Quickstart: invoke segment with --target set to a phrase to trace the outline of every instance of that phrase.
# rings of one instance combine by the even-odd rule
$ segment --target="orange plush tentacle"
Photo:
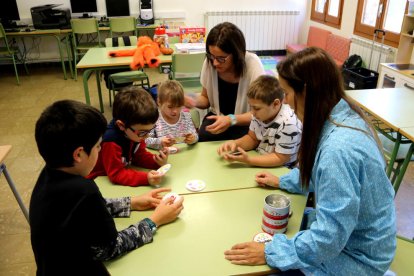
[[[146,46],[143,50],[143,55],[147,65],[150,67],[157,67],[159,64],[159,58],[157,57],[155,49],[151,46]]]
[[[133,57],[133,59],[131,63],[130,64],[130,68],[133,70],[140,69],[138,68],[143,68],[145,65],[145,63],[143,55],[143,49],[140,47],[139,49],[138,47]]]
[[[137,49],[130,49],[128,50],[117,50],[111,51],[107,54],[112,57],[116,57],[133,56],[135,54],[136,50]]]

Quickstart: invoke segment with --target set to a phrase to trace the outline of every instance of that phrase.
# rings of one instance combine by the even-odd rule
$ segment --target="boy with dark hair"
[[[98,110],[82,103],[69,100],[55,102],[45,110],[36,123],[35,136],[39,151],[46,164],[39,177],[32,194],[30,205],[31,242],[37,266],[37,275],[109,275],[102,262],[116,257],[152,241],[157,227],[175,220],[182,209],[182,199],[173,204],[173,200],[161,200],[161,193],[170,189],[156,189],[144,195],[113,199],[104,199],[94,181],[85,178],[95,165],[100,149],[101,137],[105,130],[106,120]],[[144,210],[157,206],[151,216],[117,233],[112,216],[125,217],[130,215],[131,210]]]
[[[116,94],[113,105],[113,119],[108,125],[102,141],[102,148],[96,165],[92,173],[86,177],[92,179],[98,176],[107,175],[112,183],[128,186],[153,185],[159,185],[163,176],[154,170],[167,163],[168,155],[168,151],[161,149],[158,155],[154,155],[146,150],[146,146],[145,139],[154,127],[159,115],[157,105],[148,92],[141,88],[134,86],[129,86]],[[153,169],[149,172],[139,171],[128,167],[130,165]]]
[[[284,92],[276,78],[268,75],[261,75],[250,85],[247,95],[252,117],[248,134],[238,139],[228,141],[219,147],[218,152],[222,157],[228,161],[239,161],[250,165],[262,167],[274,167],[283,165],[291,168],[296,163],[297,153],[301,140],[302,124],[288,104],[284,104]],[[262,155],[259,156],[249,156],[245,151],[254,149]],[[237,150],[238,154],[234,154]]]

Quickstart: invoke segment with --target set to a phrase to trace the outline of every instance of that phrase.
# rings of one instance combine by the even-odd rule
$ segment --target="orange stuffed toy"
[[[143,68],[146,64],[150,67],[158,67],[160,61],[158,57],[156,57],[160,55],[160,49],[158,43],[154,42],[150,37],[146,36],[142,36],[138,38],[137,44],[137,48],[129,50],[124,50],[110,51],[108,56],[114,57],[133,56],[133,59],[130,65],[131,70],[135,70],[139,68]]]

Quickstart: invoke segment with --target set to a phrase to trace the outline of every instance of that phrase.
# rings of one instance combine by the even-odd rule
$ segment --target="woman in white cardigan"
[[[203,121],[199,131],[199,141],[210,141],[236,139],[246,134],[251,120],[251,116],[246,96],[249,85],[259,76],[265,73],[261,62],[257,55],[246,51],[246,44],[244,36],[240,29],[232,23],[226,22],[217,25],[211,29],[207,37],[206,46],[206,56],[201,73],[201,83],[203,87],[201,94],[195,99],[195,106],[201,109],[205,109],[209,108],[209,112]]]

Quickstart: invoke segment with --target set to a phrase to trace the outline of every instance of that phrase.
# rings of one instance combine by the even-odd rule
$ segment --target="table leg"
[[[90,105],[90,100],[88,84],[88,80],[90,76],[95,70],[93,69],[85,69],[83,73],[83,82],[85,98],[86,104]]]
[[[97,87],[98,91],[98,95],[100,107],[101,112],[104,113],[103,101],[102,96],[101,90],[101,86],[100,73],[102,71],[95,71],[96,77]]]
[[[62,50],[59,36],[55,35],[52,36],[57,40],[60,56],[62,66],[63,74],[64,72],[64,77],[65,81],[67,79],[66,70],[63,57],[63,53]]]
[[[16,188],[14,183],[11,178],[6,168],[5,164],[0,164],[0,174],[3,173],[19,205],[27,221],[29,222],[29,215],[28,211],[25,206]]]
[[[402,139],[402,135],[399,133],[397,133],[397,137],[394,146],[393,151],[390,157],[389,163],[387,167],[387,176],[390,177],[392,172],[395,160],[397,156],[398,152]]]
[[[414,151],[414,143],[411,143],[411,145],[404,160],[399,173],[396,180],[393,184],[394,189],[396,194],[398,190],[404,176],[412,155]]]

